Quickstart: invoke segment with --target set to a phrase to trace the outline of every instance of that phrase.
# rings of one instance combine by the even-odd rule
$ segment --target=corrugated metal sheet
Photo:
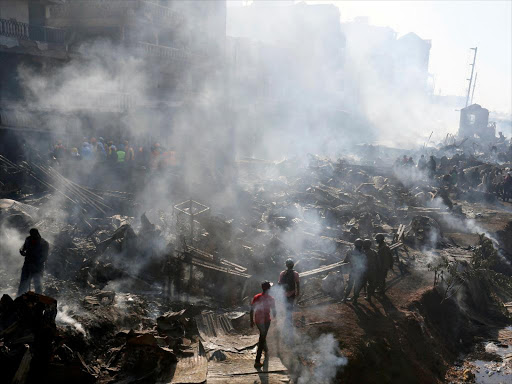
[[[230,319],[224,314],[215,313],[210,311],[211,312],[204,312],[195,318],[201,339],[202,340],[207,351],[216,350],[228,351],[238,353],[253,347],[258,343],[258,334],[246,335],[241,335],[235,332]]]
[[[193,356],[179,360],[171,383],[181,384],[190,383],[228,383],[232,384],[259,383],[273,384],[291,382],[286,368],[277,356],[271,356],[261,369],[257,370],[254,366],[256,347],[259,335],[253,330],[253,334],[247,335],[236,333],[227,314],[210,311],[206,311],[195,317],[200,336],[203,342],[194,346],[195,350]]]
[[[177,364],[171,384],[198,384],[206,382],[208,369],[208,362],[205,350],[201,342],[193,346],[194,351],[194,355],[186,358],[180,358]]]

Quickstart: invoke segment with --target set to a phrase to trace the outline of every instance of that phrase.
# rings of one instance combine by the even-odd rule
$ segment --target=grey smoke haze
[[[338,9],[334,6],[297,4],[268,8],[267,3],[243,7],[228,7],[226,58],[206,73],[201,69],[203,58],[199,55],[192,55],[185,68],[177,69],[177,86],[174,93],[161,92],[159,85],[162,78],[156,75],[163,64],[151,64],[135,52],[104,39],[91,40],[79,47],[80,56],[62,67],[41,73],[25,67],[18,68],[31,107],[50,108],[69,112],[87,109],[100,111],[130,106],[119,122],[96,116],[89,126],[78,126],[74,141],[82,135],[89,137],[95,129],[112,127],[112,132],[120,126],[124,137],[159,141],[164,145],[176,149],[186,165],[186,183],[189,187],[201,182],[206,174],[215,176],[218,169],[235,157],[252,156],[274,159],[316,153],[334,156],[344,155],[353,143],[382,142],[395,146],[411,146],[423,141],[434,125],[435,135],[443,136],[448,128],[454,128],[445,109],[431,104],[426,94],[411,84],[417,79],[412,66],[398,88],[381,75],[386,71],[381,62],[372,58],[383,45],[363,29],[340,25]],[[56,119],[51,122],[58,138],[66,121]],[[149,111],[140,109],[156,102],[167,107]],[[194,27],[201,27],[199,20]]]
[[[379,142],[396,147],[411,147],[423,142],[434,129],[434,138],[443,137],[449,131],[455,131],[458,121],[458,114],[451,109],[433,103],[428,94],[426,73],[421,70],[424,52],[417,45],[417,36],[407,36],[399,40],[391,29],[368,26],[363,20],[339,25],[339,9],[333,5],[300,3],[293,5],[289,2],[284,2],[277,6],[272,2],[261,1],[245,7],[228,7],[228,35],[261,42],[267,46],[267,50],[259,49],[261,63],[274,63],[267,79],[276,101],[284,94],[288,104],[280,107],[289,114],[283,113],[283,117],[303,139],[309,150],[331,155],[333,151],[326,152],[325,137],[338,141],[337,150],[345,144],[367,142]],[[308,116],[296,122],[285,116],[300,116],[301,112]],[[326,116],[330,114],[334,116],[326,127]],[[305,127],[309,127],[309,134],[304,135]],[[290,131],[289,140],[293,140],[293,135]]]
[[[0,257],[2,261],[2,268],[5,272],[7,276],[17,276],[20,271],[23,264],[23,257],[19,254],[19,250],[23,244],[26,236],[17,230],[6,225],[2,225],[0,228]]]
[[[447,131],[454,131],[457,120],[456,112],[434,105],[425,93],[410,85],[416,81],[413,67],[409,70],[405,85],[398,86],[382,75],[385,70],[381,61],[374,59],[377,42],[340,26],[338,9],[300,5],[271,11],[275,17],[272,23],[259,22],[269,12],[253,7],[242,15],[232,9],[228,11],[227,57],[214,71],[201,73],[202,58],[196,55],[177,74],[176,93],[159,93],[159,68],[152,68],[143,57],[104,38],[88,42],[79,48],[80,57],[54,70],[42,73],[27,67],[18,68],[28,103],[37,109],[55,109],[65,112],[123,110],[123,103],[130,106],[120,121],[97,115],[91,123],[77,126],[75,136],[69,139],[79,146],[82,137],[91,137],[96,129],[112,127],[112,136],[104,139],[115,138],[117,128],[122,128],[122,138],[160,142],[163,146],[175,149],[184,167],[181,179],[163,174],[141,189],[139,215],[148,209],[168,211],[176,203],[171,188],[182,187],[199,200],[210,202],[218,212],[235,204],[237,196],[235,188],[231,188],[228,166],[235,157],[252,156],[275,160],[297,156],[301,165],[307,152],[330,156],[345,156],[354,144],[365,142],[382,142],[393,147],[411,147],[423,143],[433,129],[436,137],[444,137]],[[332,381],[340,367],[346,364],[346,359],[339,356],[337,343],[332,335],[324,335],[317,339],[303,338],[295,352],[306,353],[315,364],[313,369],[300,372],[299,383],[326,383]],[[14,275],[18,275],[23,260],[17,252],[25,236],[8,229],[1,229],[2,257],[8,259]],[[280,238],[287,248],[300,257],[307,237],[293,227],[280,233]],[[290,216],[310,221],[313,235],[320,235],[324,219],[316,212],[305,217],[300,207],[289,207]],[[83,333],[83,327],[73,319],[70,307],[59,307],[58,321],[72,326]],[[48,208],[64,214],[63,221],[67,218],[61,208],[66,200],[57,194],[48,204]],[[64,120],[49,121],[55,132],[55,139],[62,138],[61,132],[69,128]],[[415,171],[402,176],[401,181],[415,182],[424,177]],[[226,184],[212,191],[204,180],[226,180]],[[136,275],[144,265],[140,262],[129,266],[130,271]],[[120,288],[123,282],[112,282],[107,288]],[[148,111],[141,108],[156,104],[162,107]],[[330,253],[335,252],[333,244],[321,250]],[[193,83],[194,93],[183,91]],[[454,226],[471,225],[453,221]]]

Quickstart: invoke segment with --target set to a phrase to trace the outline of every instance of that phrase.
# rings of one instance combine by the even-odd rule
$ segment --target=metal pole
[[[467,94],[466,103],[465,107],[469,106],[468,105],[471,89],[473,79],[473,75],[476,61],[477,51],[478,48],[476,47],[474,48],[470,48],[470,49],[475,51],[474,56],[473,64],[471,64],[472,68],[471,72],[471,76],[469,80],[469,85]]]
[[[473,88],[471,97],[471,101],[470,104],[473,104],[473,99],[474,93],[476,86],[478,73],[475,74],[475,79],[473,84]]]
[[[192,198],[190,198],[189,204],[190,222],[190,243],[192,243],[194,235],[194,216],[192,210],[193,209],[192,202]]]

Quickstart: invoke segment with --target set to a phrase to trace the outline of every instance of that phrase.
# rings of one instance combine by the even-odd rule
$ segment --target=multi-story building
[[[338,106],[342,87],[340,77],[343,66],[344,40],[341,30],[339,9],[335,5],[296,3],[291,1],[254,2],[247,6],[233,6],[228,8],[227,32],[228,36],[227,56],[230,67],[231,92],[235,94],[233,106],[238,113],[237,128],[245,134],[238,135],[239,147],[245,156],[273,157],[298,151],[297,138],[304,132],[332,124],[328,122],[326,109],[333,110]],[[305,146],[304,151],[315,150]]]
[[[381,87],[387,88],[391,91],[395,90],[419,92],[426,94],[428,90],[429,73],[428,69],[431,44],[431,40],[424,40],[413,32],[397,38],[397,33],[389,27],[382,27],[369,24],[367,18],[359,17],[352,22],[342,23],[342,29],[346,37],[346,57],[349,67],[358,68],[365,78]]]
[[[272,86],[277,93],[285,94],[288,99],[302,96],[306,93],[323,93],[327,90],[332,90],[332,86],[336,84],[333,75],[342,68],[343,59],[344,39],[341,32],[339,10],[336,6],[327,4],[313,4],[286,2],[280,2],[276,5],[271,2],[255,2],[249,6],[229,8],[227,35],[239,38],[245,38],[262,43],[268,47],[258,52],[267,63],[263,68],[272,66],[280,73],[275,78]],[[281,53],[276,55],[271,52],[273,48]],[[285,87],[284,93],[279,91]]]
[[[88,128],[95,130],[100,134],[107,129],[112,136],[121,134],[124,125],[138,121],[137,116],[152,116],[155,108],[159,109],[160,118],[178,105],[185,105],[200,95],[206,75],[209,81],[222,81],[218,69],[224,58],[226,6],[224,1],[120,0],[0,0],[0,128],[5,136],[5,130],[64,131],[75,128],[82,133]],[[45,80],[49,84],[27,87],[26,76]],[[64,97],[40,97],[46,92],[51,95],[50,86],[55,87],[56,93],[66,89]],[[79,81],[93,77],[95,64],[102,73],[97,76],[102,81]],[[155,131],[164,129],[155,125]],[[40,90],[39,95],[34,93],[34,89]],[[168,130],[170,124],[168,120],[165,124]]]
[[[428,88],[429,74],[428,69],[430,56],[431,40],[425,40],[421,38],[416,34],[411,32],[397,39],[395,44],[394,57],[396,78],[397,84],[400,88],[411,89],[417,89],[424,92],[428,91],[433,92]]]

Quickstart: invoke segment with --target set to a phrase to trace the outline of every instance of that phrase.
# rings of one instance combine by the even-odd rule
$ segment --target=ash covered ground
[[[487,376],[510,373],[510,356],[487,346],[482,357],[482,343],[494,340],[503,349],[512,344],[503,331],[509,323],[512,291],[510,234],[512,223],[507,174],[509,163],[495,161],[495,153],[441,145],[427,149],[436,163],[435,170],[409,162],[409,156],[418,158],[425,149],[407,153],[378,146],[360,146],[348,158],[332,159],[312,155],[275,162],[251,158],[238,159],[230,171],[236,181],[227,185],[207,176],[203,183],[187,189],[180,182],[180,166],[149,171],[127,166],[116,190],[101,189],[101,184],[84,181],[85,164],[54,161],[14,163],[0,156],[3,192],[1,203],[1,231],[2,247],[0,323],[0,364],[6,378],[15,382],[117,382],[294,382],[298,383],[357,382],[478,382],[482,367],[471,363],[476,357],[494,361],[494,368],[484,368]],[[277,317],[269,333],[270,359],[261,370],[252,368],[258,335],[249,325],[249,304],[264,279],[276,283],[287,258],[292,258],[302,279],[291,326],[285,322],[284,294],[277,284],[270,290],[277,302]],[[387,275],[386,289],[367,301],[361,297],[358,304],[342,301],[351,265],[343,262],[356,239],[372,239],[381,232],[393,250],[394,265]],[[17,252],[32,226],[51,244],[44,276],[43,296],[30,292],[16,297],[23,258]],[[151,197],[129,188],[135,174],[167,197],[151,208]],[[94,176],[111,171],[110,165],[96,165]],[[508,157],[508,143],[502,142],[496,150],[503,157]]]
[[[276,1],[92,0],[29,1],[0,0],[0,381],[8,383],[380,383],[510,382],[511,357],[512,255],[512,144],[510,132],[510,2],[435,2],[365,4],[359,13],[351,2]],[[270,284],[277,314],[269,324],[264,362],[259,361],[273,300],[257,295]],[[250,325],[256,298],[266,303],[256,327]],[[375,26],[365,15],[374,13],[381,18]],[[295,273],[280,274],[292,263]]]

